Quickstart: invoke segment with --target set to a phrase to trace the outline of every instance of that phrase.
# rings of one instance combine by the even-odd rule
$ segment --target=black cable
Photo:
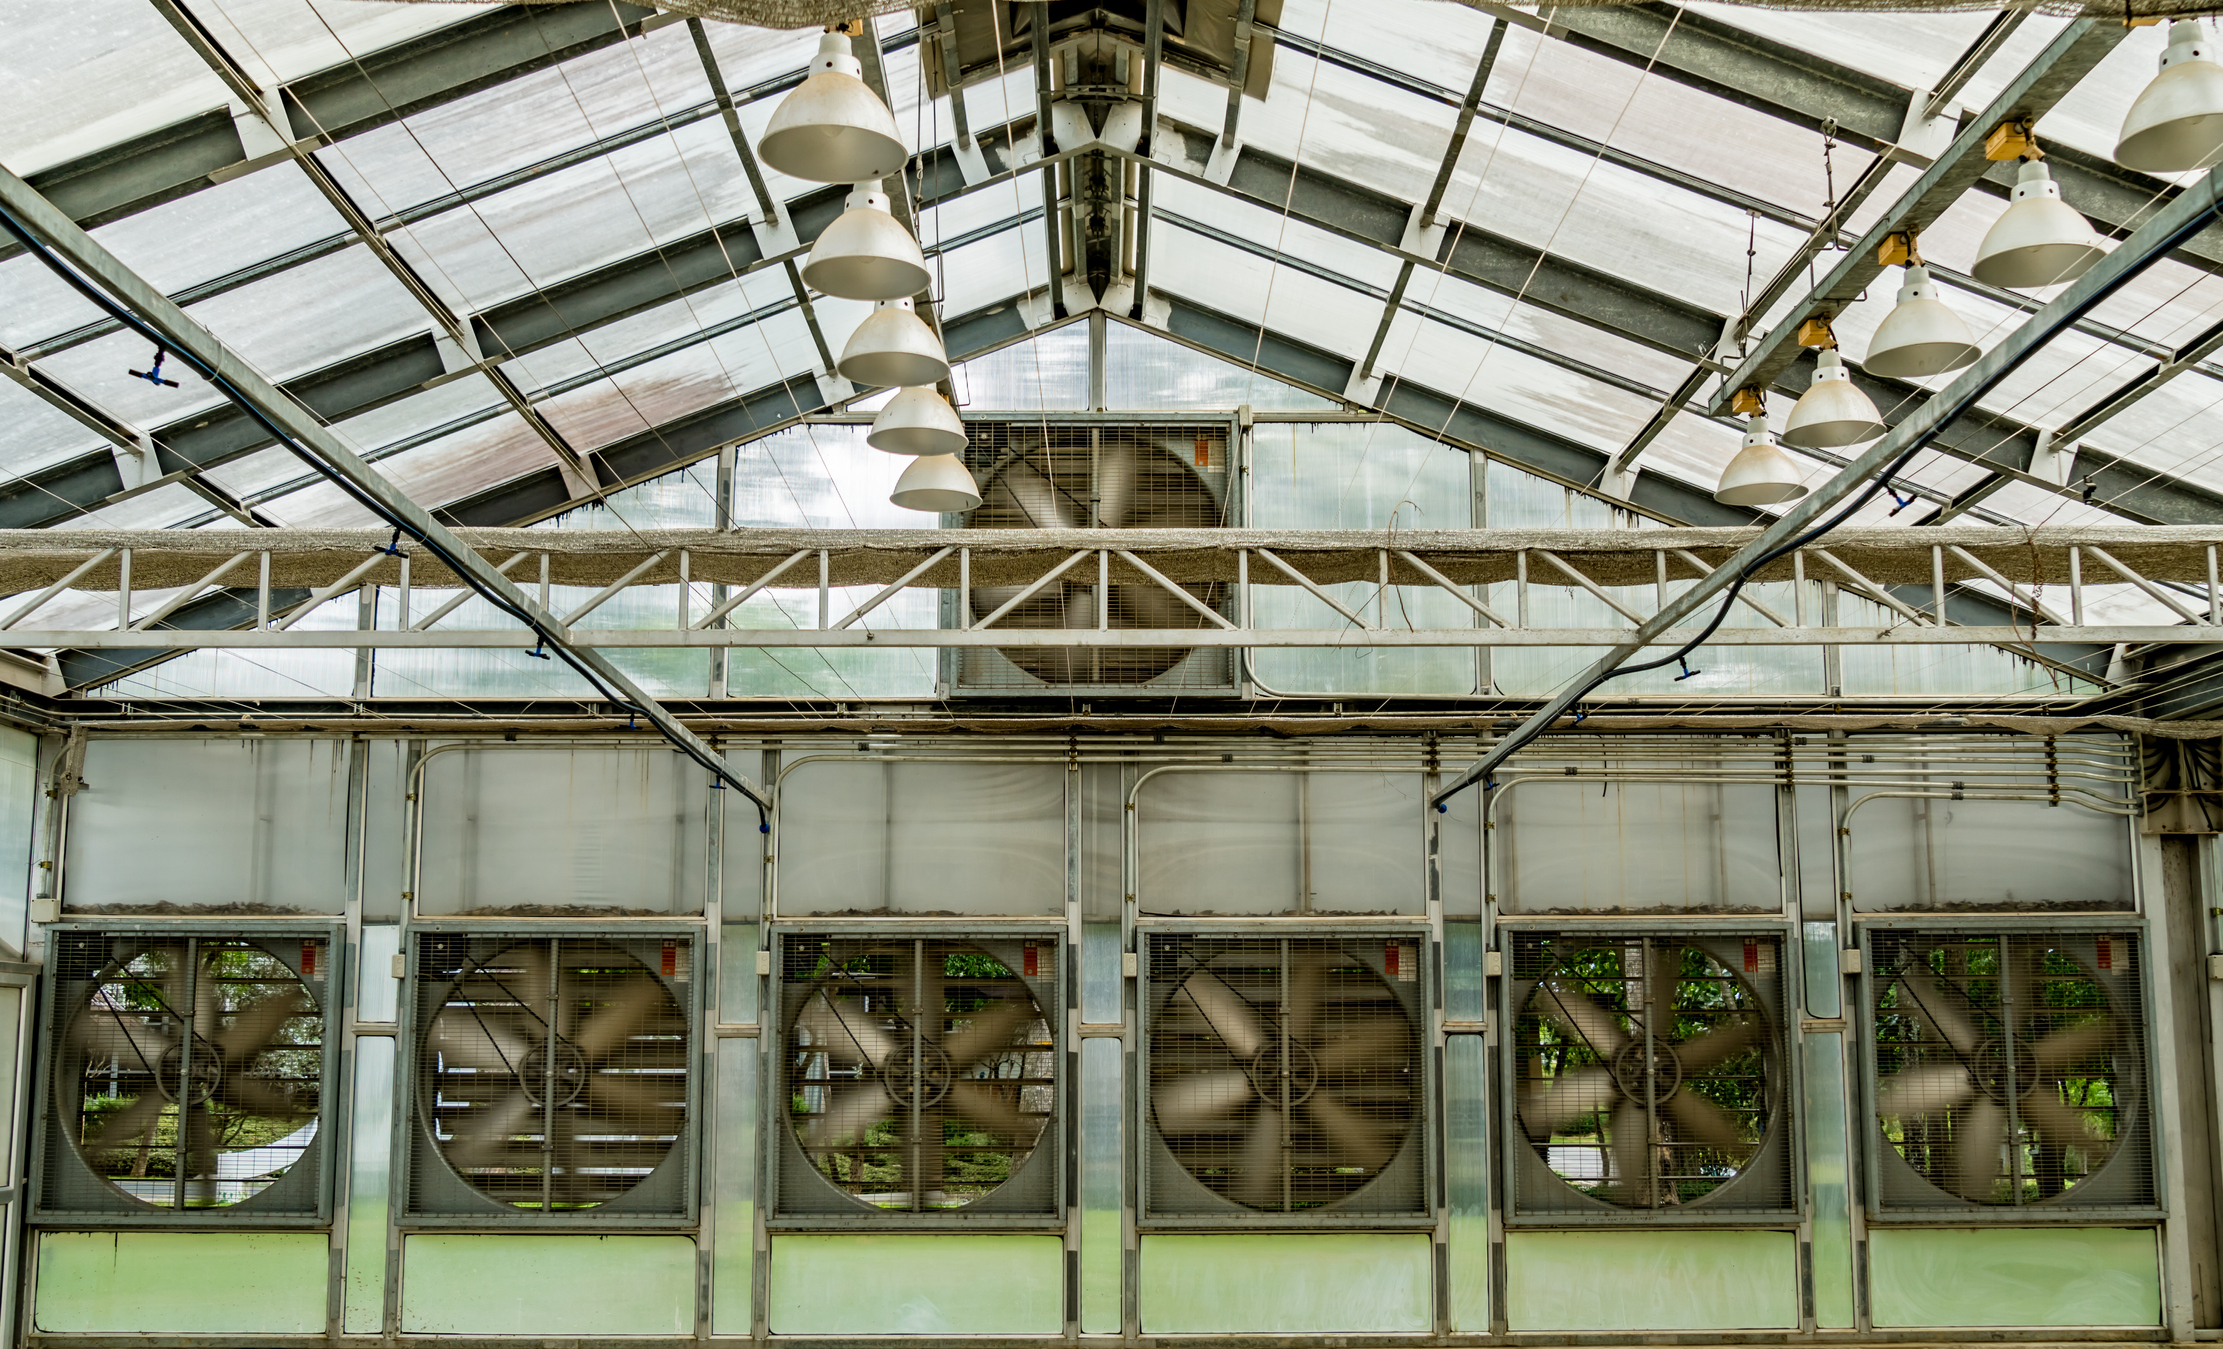
[[[399,534],[405,532],[449,568],[471,590],[529,629],[544,648],[552,643],[539,619],[475,578],[459,558],[390,509],[272,421],[244,393],[190,352],[179,350],[173,354],[192,367],[271,436]],[[89,281],[55,254],[9,211],[0,206],[0,225],[61,279],[117,321],[161,346],[168,340]],[[758,809],[761,833],[770,833],[766,806],[728,768],[658,725],[658,734],[712,775],[714,784],[721,787],[730,780]],[[649,717],[648,711],[611,689],[577,654],[561,643],[553,643],[555,652],[602,697],[632,716]]]

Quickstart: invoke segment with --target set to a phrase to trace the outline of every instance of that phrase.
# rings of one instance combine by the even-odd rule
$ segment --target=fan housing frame
[[[1069,969],[1075,956],[1067,925],[1049,918],[984,926],[979,920],[850,921],[800,918],[774,924],[768,936],[772,968],[760,1032],[761,1069],[762,1209],[766,1228],[775,1232],[992,1230],[1005,1232],[1064,1233],[1073,1172],[1071,1128],[1077,1053],[1068,1031],[1069,1004],[1077,988]],[[963,1207],[931,1210],[888,1209],[870,1205],[839,1190],[810,1164],[796,1141],[787,1105],[785,1064],[793,999],[813,986],[792,983],[785,974],[789,943],[800,940],[891,942],[919,940],[964,943],[1001,960],[996,948],[1032,945],[1049,954],[1050,970],[1034,976],[1012,969],[1028,985],[1050,1028],[1053,1066],[1052,1109],[1043,1131],[1007,1184],[1040,1167],[1048,1176],[1028,1176],[1028,1183],[1047,1192],[1041,1207],[1012,1209]],[[788,1190],[791,1179],[824,1208],[795,1207]]]
[[[339,966],[353,954],[338,919],[229,918],[141,920],[64,921],[47,927],[46,955],[36,1002],[39,1024],[28,1042],[37,1059],[30,1137],[24,1173],[29,1190],[25,1219],[36,1224],[92,1227],[313,1229],[331,1226],[335,1207],[336,1133],[345,1124],[340,1098],[340,1062],[346,979]],[[110,938],[111,960],[118,941],[152,944],[195,939],[237,940],[257,944],[301,978],[300,961],[280,953],[293,943],[320,943],[324,954],[324,972],[303,981],[321,996],[322,1040],[317,1134],[310,1147],[274,1188],[310,1190],[308,1201],[293,1207],[256,1208],[262,1196],[220,1207],[165,1208],[133,1200],[114,1191],[85,1164],[59,1115],[64,1070],[74,1059],[61,1043],[75,1017],[75,1008],[59,1007],[65,984],[86,984],[86,976],[64,979],[62,966],[73,938]],[[63,1178],[55,1172],[64,1167],[77,1171],[74,1181],[94,1193],[107,1188],[95,1204],[79,1207],[57,1202]],[[293,1173],[306,1161],[313,1168],[296,1181]]]
[[[2110,1222],[2151,1223],[2168,1217],[2154,1082],[2156,1056],[2151,977],[2152,926],[2143,914],[2126,910],[2119,914],[2076,916],[1990,914],[1941,920],[1934,916],[1878,917],[1857,923],[1862,972],[1859,977],[1859,1108],[1864,1177],[1861,1188],[1867,1222],[1878,1225],[1928,1226],[2093,1224]],[[1919,1176],[1884,1135],[1876,1107],[1879,1085],[1875,1004],[1879,971],[1871,938],[1878,931],[1938,935],[2118,937],[2130,939],[2132,968],[2122,985],[2136,998],[2132,1016],[2138,1038],[2138,1100],[2129,1117],[2133,1128],[2118,1134],[2115,1153],[2093,1173],[2095,1177],[2114,1167],[2133,1145],[2143,1152],[2151,1199],[2145,1202],[2076,1204],[2060,1202],[2065,1195],[2032,1203],[1984,1204],[1951,1195]],[[1900,1187],[1933,1190],[1940,1198],[1914,1203],[1897,1201],[1885,1191],[1891,1174]]]
[[[1497,937],[1507,972],[1497,980],[1500,1034],[1496,1054],[1503,1220],[1508,1228],[1663,1227],[1788,1229],[1806,1217],[1803,1056],[1796,1049],[1803,966],[1797,928],[1765,921],[1703,922],[1636,920],[1500,924]],[[1533,977],[1520,977],[1515,941],[1567,939],[1569,951],[1663,937],[1701,950],[1743,980],[1767,1012],[1770,1055],[1776,1067],[1769,1127],[1739,1178],[1690,1203],[1649,1208],[1619,1206],[1581,1193],[1550,1168],[1526,1134],[1519,1114],[1520,1048],[1514,1029],[1532,992],[1558,960]],[[1738,967],[1746,940],[1773,942],[1775,972],[1747,971]],[[1738,1206],[1737,1191],[1771,1183],[1779,1187],[1776,1201]]]
[[[406,978],[401,991],[395,1113],[396,1153],[391,1204],[394,1226],[400,1231],[523,1228],[535,1231],[606,1231],[615,1227],[644,1230],[698,1229],[703,1187],[704,1038],[706,997],[702,959],[705,947],[700,927],[661,920],[635,920],[627,925],[527,919],[504,922],[413,923],[405,936]],[[686,1121],[672,1149],[636,1190],[676,1163],[680,1171],[677,1181],[659,1183],[675,1192],[667,1208],[624,1207],[623,1198],[591,1208],[539,1212],[502,1204],[480,1192],[451,1168],[418,1109],[425,1035],[453,980],[426,977],[422,953],[427,940],[484,944],[491,955],[525,941],[550,939],[610,944],[640,959],[677,1002],[687,1037],[684,1054],[687,1071]],[[675,975],[666,975],[637,950],[669,943],[683,953]],[[420,1201],[420,1182],[429,1168],[440,1192],[456,1196],[449,1207],[429,1206]]]
[[[1158,1232],[1209,1231],[1433,1230],[1443,1210],[1443,1153],[1442,1048],[1433,1030],[1443,949],[1425,920],[1325,923],[1273,917],[1254,920],[1145,919],[1137,923],[1136,1036],[1130,1062],[1133,1179],[1129,1187],[1137,1229]],[[1152,1091],[1152,1046],[1159,1005],[1181,988],[1183,978],[1163,979],[1157,973],[1159,943],[1201,940],[1234,942],[1328,942],[1343,946],[1391,990],[1408,1016],[1418,1069],[1412,1125],[1378,1175],[1344,1198],[1316,1208],[1280,1212],[1252,1208],[1215,1192],[1184,1169],[1157,1132]],[[1413,950],[1417,967],[1410,981],[1388,971],[1385,951],[1390,945]],[[1175,1208],[1160,1200],[1159,1173],[1194,1205]],[[1410,1204],[1367,1206],[1370,1191],[1375,1200],[1408,1186],[1415,1198]]]

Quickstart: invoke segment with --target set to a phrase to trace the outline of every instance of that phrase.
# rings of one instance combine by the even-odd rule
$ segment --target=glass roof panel
[[[1460,6],[1447,9],[1433,0],[1370,0],[1364,5],[1335,5],[1326,0],[1283,0],[1279,28],[1463,94],[1470,84],[1494,22],[1486,13]]]
[[[506,414],[380,461],[377,470],[424,507],[433,508],[485,488],[555,464],[550,448],[515,413]],[[300,528],[365,526],[378,521],[333,485],[320,482],[272,500],[261,507],[262,513],[283,526]]]
[[[188,0],[187,6],[225,50],[266,88],[346,62],[352,57],[407,40],[499,7],[495,4],[445,3],[437,6],[389,4],[320,4],[312,0]]]
[[[1169,218],[1153,222],[1151,283],[1160,290],[1184,296],[1237,319],[1264,324],[1273,331],[1355,359],[1364,355],[1382,313],[1382,300],[1311,274],[1290,263],[1245,252],[1194,233]]]
[[[779,353],[812,350],[799,313],[777,315],[753,326],[683,348],[617,375],[540,403],[540,409],[567,443],[583,453],[778,382],[784,372]]]
[[[57,529],[157,529],[170,528],[206,513],[210,507],[205,499],[180,484],[169,484],[106,507],[62,521],[50,527]]]
[[[0,51],[0,162],[22,177],[226,104],[227,91],[219,80],[152,5],[142,0],[74,0],[69,5],[10,0],[0,8],[0,22],[10,39]]]
[[[1113,322],[1108,326],[1105,376],[1107,408],[1126,410],[1161,409],[1230,409],[1246,403],[1259,410],[1341,410],[1343,403],[1327,399],[1271,377],[1201,353],[1129,322]]]
[[[1567,316],[1536,307],[1437,270],[1415,271],[1402,301],[1407,308],[1475,323],[1521,341],[1536,343],[1566,357],[1664,391],[1676,387],[1690,370],[1690,363]],[[1385,345],[1382,360],[1393,365],[1403,363],[1404,351]]]
[[[1387,295],[1400,269],[1399,259],[1381,249],[1319,229],[1267,207],[1167,175],[1153,181],[1154,208],[1160,216],[1192,220],[1245,241],[1328,270]]]
[[[726,328],[741,331],[775,311],[794,307],[793,294],[782,272],[766,271],[745,276],[740,283],[726,282],[548,344],[504,363],[504,370],[524,391],[537,392],[606,372],[608,367],[640,359],[641,354],[697,339],[711,329]],[[797,369],[816,361],[805,332],[803,352],[789,366]]]
[[[1041,223],[1030,222],[1000,231],[973,243],[942,253],[929,263],[937,271],[942,313],[952,317],[972,312],[1047,285],[1046,241]]]
[[[739,527],[878,528],[918,529],[939,527],[938,516],[897,507],[887,499],[910,458],[877,451],[864,441],[870,427],[807,422],[743,444],[736,454],[734,520]]]
[[[1986,12],[1912,13],[1777,12],[1752,6],[1693,3],[1692,11],[1907,88],[1933,89],[1984,29],[1992,16]]]
[[[1651,417],[1657,403],[1483,338],[1405,313],[1393,324],[1387,349],[1412,351],[1397,374],[1424,387],[1501,412],[1516,421],[1601,450],[1618,450]]]
[[[29,473],[41,467],[75,457],[108,443],[100,436],[11,380],[0,382],[0,474],[15,476]]]

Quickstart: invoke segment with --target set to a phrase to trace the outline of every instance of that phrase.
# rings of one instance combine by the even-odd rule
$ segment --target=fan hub
[[[589,1075],[588,1066],[582,1053],[568,1041],[558,1040],[554,1047],[552,1076],[549,1049],[543,1045],[534,1045],[521,1059],[517,1072],[520,1086],[528,1100],[535,1106],[567,1106],[576,1101],[584,1091]]]
[[[883,1085],[889,1096],[907,1110],[915,1104],[923,1108],[930,1108],[941,1103],[948,1094],[956,1074],[948,1054],[937,1044],[926,1042],[915,1056],[910,1045],[904,1045],[888,1055],[880,1071]]]
[[[191,1041],[192,1051],[190,1069],[185,1063],[185,1046],[181,1044],[170,1047],[160,1057],[158,1077],[159,1090],[168,1100],[177,1101],[189,1099],[191,1104],[202,1104],[214,1096],[223,1082],[223,1053],[208,1039],[195,1034]]]
[[[1996,1102],[2004,1104],[2010,1097],[2007,1047],[2003,1040],[1987,1040],[1976,1049],[1968,1066],[1971,1078],[1978,1092]],[[2040,1085],[2041,1071],[2030,1040],[2017,1038],[2013,1057],[2013,1096],[2026,1097]]]
[[[1317,1057],[1296,1039],[1272,1036],[1244,1067],[1253,1090],[1268,1103],[1285,1110],[1304,1103],[1319,1087],[1320,1071]]]
[[[1645,1036],[1633,1039],[1614,1054],[1610,1066],[1616,1088],[1627,1098],[1640,1104],[1662,1104],[1677,1093],[1683,1080],[1683,1066],[1672,1046]],[[1647,1071],[1647,1047],[1650,1051]]]

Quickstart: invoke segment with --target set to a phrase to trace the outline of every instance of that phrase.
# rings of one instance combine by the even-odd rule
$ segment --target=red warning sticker
[[[1040,972],[1039,961],[1039,948],[1034,943],[1026,943],[1023,948],[1023,967],[1022,972],[1025,977],[1039,977]]]

